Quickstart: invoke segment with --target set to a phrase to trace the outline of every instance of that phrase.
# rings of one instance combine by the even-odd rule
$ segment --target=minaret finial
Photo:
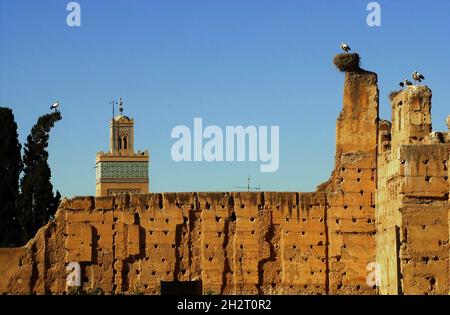
[[[121,97],[119,100],[119,107],[120,115],[124,114],[123,113],[123,102]]]

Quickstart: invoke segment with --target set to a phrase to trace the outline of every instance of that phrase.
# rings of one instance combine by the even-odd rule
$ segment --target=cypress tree
[[[18,140],[17,125],[14,119],[12,109],[0,107],[0,247],[17,246],[20,239],[20,230],[18,220],[18,212],[19,178],[22,167],[21,154],[21,146]]]
[[[46,224],[56,211],[59,204],[60,198],[59,192],[53,195],[53,187],[51,183],[51,171],[48,162],[48,154],[47,150],[49,137],[49,133],[54,124],[62,118],[60,112],[57,112],[41,116],[33,127],[25,145],[23,160],[24,165],[23,176],[20,182],[21,192],[20,205],[23,242],[27,242],[37,231],[40,227]]]

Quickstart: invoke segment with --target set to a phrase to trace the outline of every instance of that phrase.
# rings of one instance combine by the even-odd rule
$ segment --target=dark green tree
[[[14,119],[12,109],[0,107],[0,247],[4,247],[15,246],[20,238],[20,229],[18,221],[18,204],[17,204],[19,193],[19,178],[22,166],[21,155],[21,146],[18,140],[17,125]]]
[[[51,172],[48,163],[48,154],[47,150],[49,137],[49,132],[56,122],[62,119],[60,112],[57,112],[41,116],[33,127],[25,145],[23,160],[24,165],[23,172],[23,176],[20,182],[21,192],[20,204],[21,216],[20,220],[22,228],[23,242],[27,242],[32,237],[33,237],[39,228],[47,223],[57,210],[61,197],[59,193],[53,194],[53,187],[51,183]]]

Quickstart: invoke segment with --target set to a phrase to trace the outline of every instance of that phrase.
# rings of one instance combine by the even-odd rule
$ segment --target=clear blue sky
[[[327,180],[333,167],[335,143],[335,122],[341,108],[343,77],[332,65],[332,58],[339,50],[339,42],[345,41],[362,56],[362,66],[379,74],[381,118],[391,119],[387,95],[414,70],[422,72],[433,92],[433,130],[446,130],[445,119],[450,112],[450,93],[448,72],[450,68],[450,0],[418,1],[381,1],[381,27],[367,27],[367,1],[305,1],[227,0],[129,1],[81,0],[81,28],[66,26],[66,1],[0,0],[0,106],[11,107],[14,111],[22,143],[39,115],[46,113],[53,100],[60,100],[63,119],[52,131],[49,149],[54,186],[66,196],[95,194],[95,153],[108,148],[108,122],[111,116],[110,99],[124,97],[126,114],[136,119],[136,149],[148,149],[151,155],[150,191],[230,191],[235,186],[245,186],[248,174],[263,190],[286,191],[313,191],[318,184]],[[259,162],[245,163],[203,162],[177,163],[171,160],[170,149],[175,140],[170,138],[171,128],[182,123],[192,127],[194,117],[202,117],[205,125],[280,125],[280,167],[276,173],[259,173]]]

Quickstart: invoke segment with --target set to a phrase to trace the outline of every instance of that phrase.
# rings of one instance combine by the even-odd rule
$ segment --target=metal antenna
[[[250,183],[251,182],[250,175],[249,175],[247,179],[247,185],[246,187],[242,186],[236,186],[233,188],[243,189],[247,189],[248,192],[252,191],[250,190],[260,191],[260,186],[259,184],[257,188],[256,186],[251,186]]]

